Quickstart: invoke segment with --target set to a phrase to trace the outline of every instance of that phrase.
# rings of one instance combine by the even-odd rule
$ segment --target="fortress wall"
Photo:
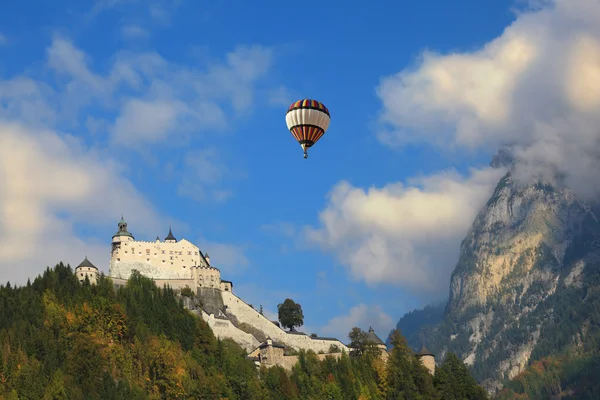
[[[277,365],[282,367],[288,371],[291,371],[293,367],[298,363],[299,356],[279,356],[275,355],[270,361],[269,365]],[[330,354],[317,354],[316,356],[318,360],[324,360],[328,357],[332,357],[337,360],[342,357],[342,353],[332,353]]]
[[[224,320],[216,318],[212,315],[208,315],[206,312],[202,311],[202,318],[206,321],[216,337],[220,339],[228,338],[233,340],[246,350],[248,352],[250,352],[260,345],[260,342],[253,336],[237,328],[228,320]]]
[[[255,310],[231,292],[221,292],[222,299],[227,308],[227,312],[235,316],[240,323],[246,323],[258,329],[275,341],[282,343],[296,349],[312,350],[318,354],[319,351],[328,352],[331,345],[335,344],[342,350],[348,351],[348,347],[338,340],[312,339],[308,335],[289,334],[274,324],[268,319]]]
[[[193,290],[194,286],[194,281],[190,279],[153,279],[157,287],[162,288],[165,284],[169,286],[173,289],[180,290],[186,287],[188,287]],[[127,282],[127,279],[122,279],[113,277],[109,277],[112,279],[113,283],[119,286],[125,286]]]
[[[111,255],[110,275],[124,279],[128,278],[132,269],[137,269],[145,275],[155,277],[159,279],[187,279],[192,278],[191,267],[197,266],[208,267],[200,256],[198,247],[184,239],[176,243],[133,241],[125,241],[121,243],[121,247],[114,250]],[[210,268],[213,272],[218,270]]]

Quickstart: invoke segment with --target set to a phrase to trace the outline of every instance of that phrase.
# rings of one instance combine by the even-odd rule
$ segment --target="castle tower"
[[[99,273],[98,268],[91,263],[85,255],[85,259],[75,268],[75,274],[79,281],[84,283],[86,276],[91,284],[96,284]]]
[[[118,230],[112,237],[112,250],[113,252],[120,247],[121,243],[130,241],[134,241],[135,239],[131,233],[127,229],[127,224],[121,215],[121,219],[118,224]]]
[[[372,343],[376,344],[377,348],[379,349],[381,353],[381,357],[385,360],[387,360],[388,356],[387,347],[385,343],[376,335],[372,327],[370,325],[369,330],[367,336],[367,340]]]
[[[425,346],[422,346],[422,347],[418,354],[417,355],[420,359],[422,363],[429,371],[433,376],[435,372],[435,359],[433,354],[428,350],[427,350]]]

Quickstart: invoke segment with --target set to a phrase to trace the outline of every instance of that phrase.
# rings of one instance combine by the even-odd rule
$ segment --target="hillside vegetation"
[[[108,277],[100,276],[98,285],[80,284],[69,267],[61,263],[24,287],[0,286],[0,399],[294,399],[481,399],[486,397],[482,390],[469,375],[464,364],[451,356],[432,378],[422,366],[399,334],[395,335],[395,346],[387,365],[368,353],[358,356],[345,355],[339,360],[327,359],[319,362],[314,353],[300,353],[299,362],[290,374],[279,368],[257,370],[240,346],[229,340],[217,340],[206,323],[187,310],[172,290],[155,286],[154,282],[138,274],[132,275],[126,286],[116,290]]]

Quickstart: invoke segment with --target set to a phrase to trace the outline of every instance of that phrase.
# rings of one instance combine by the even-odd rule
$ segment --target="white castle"
[[[279,365],[289,370],[298,360],[297,356],[285,354],[289,350],[313,350],[321,359],[328,355],[336,357],[341,356],[341,350],[349,352],[349,348],[338,339],[306,334],[295,330],[286,331],[281,328],[278,322],[270,320],[234,294],[232,282],[221,279],[220,270],[212,265],[208,253],[204,254],[198,247],[185,239],[177,240],[169,227],[169,233],[162,242],[158,236],[154,242],[136,240],[128,230],[126,221],[121,217],[118,226],[118,230],[112,237],[112,245],[109,269],[109,276],[115,285],[125,285],[134,270],[151,279],[160,287],[167,285],[176,290],[189,288],[200,303],[200,308],[191,307],[194,312],[208,323],[216,337],[232,339],[247,350],[250,358],[260,365],[270,366]],[[77,277],[82,283],[86,278],[93,284],[97,282],[99,271],[87,258],[74,270]],[[382,356],[387,359],[386,345],[375,334],[370,327],[368,340],[374,341],[382,351]],[[434,359],[428,352],[420,356]],[[427,367],[432,371],[430,363],[424,361]]]
[[[190,288],[195,294],[198,288],[212,288],[227,291],[232,291],[232,282],[220,279],[220,270],[210,265],[210,258],[208,254],[204,255],[197,246],[184,239],[178,241],[174,236],[170,227],[168,234],[162,242],[158,236],[154,242],[142,241],[136,241],[134,237],[128,230],[126,221],[121,217],[118,227],[118,231],[112,236],[112,246],[109,270],[109,275],[117,285],[126,282],[134,269],[143,275],[153,279],[160,288],[165,284],[174,289]]]

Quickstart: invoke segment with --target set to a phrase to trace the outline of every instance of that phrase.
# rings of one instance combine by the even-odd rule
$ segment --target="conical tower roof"
[[[164,239],[165,241],[170,240],[176,241],[176,239],[173,234],[171,228],[171,226],[169,226],[169,232],[166,238]]]
[[[97,269],[97,267],[90,262],[87,257],[86,255],[85,258],[80,264],[79,264],[77,268],[84,267],[89,267]]]
[[[375,333],[372,327],[370,327],[368,332],[367,339],[369,341],[379,345],[385,345],[385,344]]]
[[[418,354],[420,356],[433,356],[433,354],[423,345],[421,349]]]

